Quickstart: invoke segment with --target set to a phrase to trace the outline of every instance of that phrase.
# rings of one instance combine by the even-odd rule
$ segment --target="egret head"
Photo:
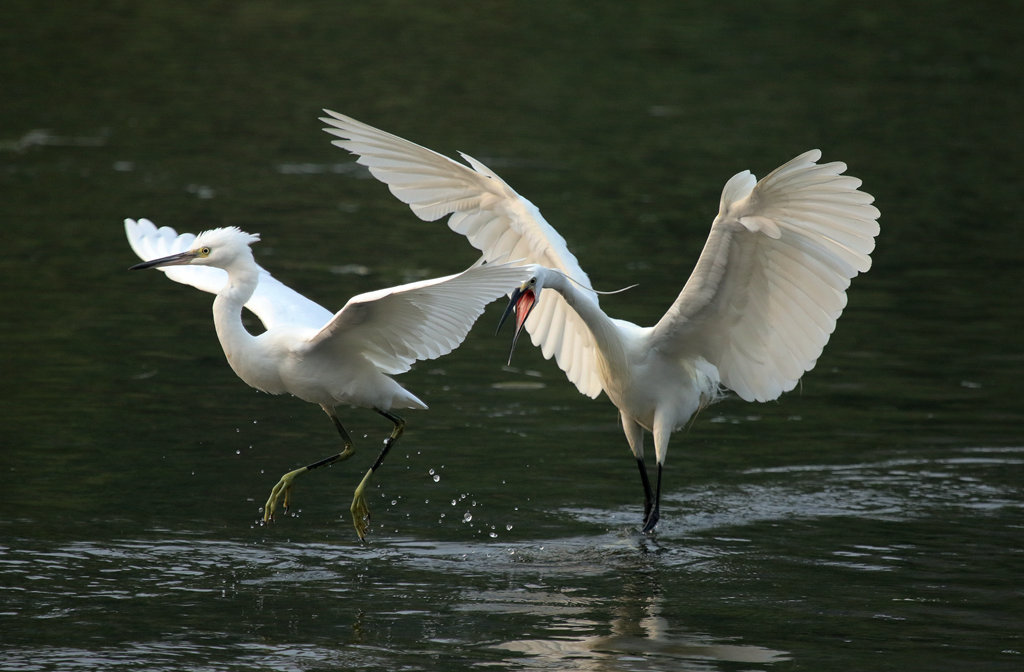
[[[252,260],[250,245],[259,240],[259,235],[246,233],[235,227],[227,227],[208,230],[201,233],[196,237],[190,249],[173,255],[144,262],[132,266],[129,270],[136,270],[177,265],[203,265],[226,268],[239,259]]]
[[[540,271],[512,292],[509,303],[500,320],[498,326],[499,330],[509,316],[514,313],[516,318],[513,339],[509,354],[508,363],[510,364],[516,343],[528,317],[536,305],[543,287],[544,274]]]

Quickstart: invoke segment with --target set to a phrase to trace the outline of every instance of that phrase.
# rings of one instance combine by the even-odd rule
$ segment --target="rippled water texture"
[[[6,4],[0,30],[0,219],[3,223],[0,440],[0,669],[5,670],[779,670],[1019,670],[1024,662],[1024,539],[1022,362],[1020,190],[1011,165],[1021,151],[1019,79],[1021,8],[1011,3],[891,3],[882,8],[835,3],[332,3],[96,3],[45,8],[19,0]],[[609,314],[651,325],[674,299],[698,256],[725,180],[743,168],[759,175],[812,146],[850,165],[884,213],[873,270],[854,281],[845,313],[825,353],[797,390],[768,405],[723,400],[674,436],[665,472],[662,519],[655,535],[639,535],[642,490],[612,405],[580,396],[555,367],[522,343],[507,368],[508,334],[492,335],[502,306],[492,306],[461,349],[399,378],[432,408],[407,414],[408,427],[371,489],[372,525],[366,544],[357,542],[347,511],[353,489],[391,427],[371,411],[341,409],[359,451],[354,458],[298,480],[290,513],[262,526],[261,505],[282,472],[337,451],[337,436],[319,408],[250,391],[226,366],[210,321],[210,297],[152,273],[133,273],[122,218],[143,216],[185,231],[232,224],[263,235],[255,255],[277,277],[334,310],[355,293],[457,271],[475,261],[469,246],[440,223],[422,223],[329,141],[316,119],[322,107],[334,108],[449,154],[464,150],[488,164],[542,209],[601,289],[640,286],[601,300]]]

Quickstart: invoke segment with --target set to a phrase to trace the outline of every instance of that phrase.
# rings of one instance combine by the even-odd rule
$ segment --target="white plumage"
[[[818,164],[819,150],[806,151],[758,181],[747,170],[728,179],[707,241],[693,271],[674,303],[653,327],[645,328],[606,316],[588,279],[564,241],[531,203],[480,162],[464,154],[467,165],[327,109],[327,132],[339,138],[333,143],[349,151],[424,221],[449,216],[448,227],[465,236],[491,263],[519,259],[544,266],[516,297],[522,323],[546,358],[553,357],[581,393],[594,398],[603,390],[619,409],[624,430],[639,466],[645,490],[645,531],[658,522],[658,497],[652,495],[643,461],[643,428],[653,433],[658,463],[658,492],[670,434],[704,405],[716,399],[721,384],[747,401],[768,401],[793,388],[804,373],[814,367],[846,303],[846,291],[853,277],[868,270],[879,228],[872,196],[860,190],[861,180],[843,174],[847,167],[841,162]]]
[[[288,393],[321,407],[331,417],[345,445],[343,452],[284,475],[272,492],[265,509],[265,519],[270,519],[280,498],[287,507],[293,479],[303,472],[350,457],[355,448],[335,413],[336,405],[370,407],[393,422],[395,427],[376,462],[357,488],[351,509],[358,534],[364,537],[368,512],[362,491],[405,425],[391,410],[405,408],[425,409],[427,405],[388,376],[408,371],[415,361],[441,357],[458,347],[489,302],[508,293],[530,275],[530,268],[506,264],[478,265],[461,273],[361,294],[350,299],[342,309],[334,314],[281,283],[255,262],[250,246],[260,238],[233,227],[180,235],[168,227],[158,228],[149,221],[125,219],[125,231],[132,249],[145,261],[133,269],[158,268],[173,280],[215,294],[214,320],[218,338],[233,371],[249,385],[272,394]],[[247,331],[241,320],[243,305],[261,320],[267,331],[255,336]]]

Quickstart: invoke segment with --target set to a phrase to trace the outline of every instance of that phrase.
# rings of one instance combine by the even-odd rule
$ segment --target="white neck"
[[[543,281],[543,286],[558,292],[578,315],[593,334],[598,347],[606,357],[617,357],[621,351],[621,334],[616,322],[601,309],[596,293],[580,287],[561,272],[547,271]]]
[[[257,286],[259,278],[259,268],[241,264],[237,264],[225,269],[228,274],[228,282],[217,294],[213,304],[213,314],[217,336],[230,364],[235,368],[235,362],[244,355],[244,351],[254,343],[255,339],[245,328],[242,322],[241,315],[244,304],[251,298]]]

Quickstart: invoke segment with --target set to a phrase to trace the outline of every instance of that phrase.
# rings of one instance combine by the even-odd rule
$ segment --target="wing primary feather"
[[[464,153],[461,163],[426,148],[333,111],[325,110],[324,122],[333,144],[356,155],[357,162],[368,167],[373,176],[388,186],[391,193],[409,206],[418,218],[429,221],[449,216],[448,227],[461,234],[490,262],[519,261],[538,264],[561,271],[584,288],[590,288],[590,281],[562,237],[545,220],[536,206],[521,196],[483,163]],[[593,357],[579,368],[560,345],[562,334],[550,328],[550,321],[539,331],[541,303],[528,321],[526,327],[532,339],[548,357],[553,356],[572,382],[586,394],[594,397],[599,391]],[[588,353],[595,352],[593,336],[577,318],[563,328],[577,331],[575,341]],[[556,294],[546,298],[546,304],[555,304],[547,317],[575,315],[561,296]]]
[[[821,152],[813,149],[784,164],[756,183],[748,172],[735,174],[724,187],[720,209],[695,269],[671,308],[651,332],[651,343],[665,351],[699,355],[718,368],[722,383],[746,400],[769,400],[794,387],[804,372],[814,367],[846,304],[846,291],[852,278],[869,269],[879,227],[872,195],[859,191],[860,179],[843,174],[847,166],[840,162],[817,164]]]

